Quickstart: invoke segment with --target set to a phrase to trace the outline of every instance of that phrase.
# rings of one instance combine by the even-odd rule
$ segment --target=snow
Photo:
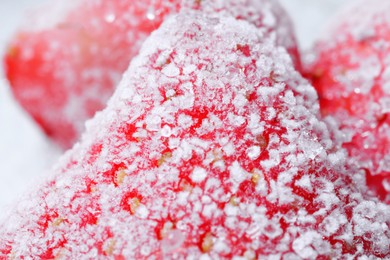
[[[19,106],[13,98],[6,81],[1,73],[0,80],[0,190],[0,218],[3,216],[8,206],[12,204],[23,192],[51,167],[61,153],[59,149],[46,138],[40,130],[28,116]],[[347,0],[342,1],[338,0],[320,0],[316,1],[306,0],[281,0],[291,14],[297,28],[298,38],[303,49],[308,48],[314,39],[319,34],[319,29],[327,17],[341,4]],[[2,0],[0,3],[0,16],[3,20],[0,24],[0,53],[4,53],[5,46],[7,41],[23,18],[26,9],[43,1],[44,0]],[[310,246],[311,241],[316,237],[314,234],[308,234],[295,244],[299,255],[303,248]],[[175,68],[171,68],[167,71],[168,75],[176,73]],[[182,118],[184,124],[188,124],[186,118]],[[192,68],[186,68],[187,73],[194,69]],[[229,151],[229,145],[225,148]],[[181,234],[175,234],[177,237]]]

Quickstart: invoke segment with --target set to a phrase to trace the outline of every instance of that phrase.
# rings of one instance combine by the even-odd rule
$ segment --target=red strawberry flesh
[[[368,256],[388,256],[388,206],[374,201],[366,201],[351,184],[353,180],[344,172],[344,152],[334,149],[326,125],[318,119],[318,106],[316,92],[295,70],[287,53],[249,23],[220,15],[209,16],[196,12],[185,12],[168,20],[146,41],[138,57],[134,59],[107,107],[89,122],[82,141],[63,157],[47,181],[20,203],[0,229],[0,252],[6,257],[30,256],[34,258],[100,258],[137,259],[141,258],[198,259],[211,259],[241,257],[252,259],[269,257],[284,258],[328,258]]]

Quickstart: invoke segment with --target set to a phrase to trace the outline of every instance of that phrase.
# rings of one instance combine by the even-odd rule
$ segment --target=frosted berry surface
[[[80,142],[62,158],[49,179],[22,201],[0,228],[0,252],[5,256],[17,258],[24,255],[40,258],[124,258],[219,259],[242,257],[249,259],[278,258],[306,258],[374,256],[383,257],[389,255],[389,207],[383,203],[367,200],[356,188],[345,164],[345,151],[335,149],[326,125],[318,119],[319,111],[316,92],[293,67],[290,57],[283,48],[278,47],[249,23],[220,15],[206,16],[198,12],[185,12],[166,21],[144,44],[139,55],[134,59],[106,108],[87,124],[87,131]]]

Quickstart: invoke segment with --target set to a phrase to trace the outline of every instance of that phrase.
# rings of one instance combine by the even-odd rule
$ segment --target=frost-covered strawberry
[[[253,23],[263,32],[275,40],[276,45],[287,47],[299,67],[299,59],[290,19],[275,0],[231,0],[217,1],[205,0],[201,1],[187,0],[121,0],[117,1],[105,0],[72,0],[67,2],[66,14],[57,15],[58,19],[49,19],[50,23],[43,17],[47,16],[52,17],[51,11],[44,9],[36,21],[16,35],[10,44],[5,59],[6,74],[16,98],[51,138],[64,147],[69,147],[76,141],[83,130],[85,120],[93,116],[95,112],[104,108],[122,74],[146,37],[157,28],[166,17],[182,8],[199,9],[206,13],[220,12]]]
[[[317,119],[318,110],[317,97],[313,88],[295,71],[287,54],[250,24],[230,17],[205,16],[201,13],[187,12],[171,18],[147,40],[138,57],[134,59],[106,109],[89,122],[82,141],[64,156],[49,179],[37,190],[23,200],[0,229],[0,251],[5,257],[60,258],[68,259],[91,258],[140,259],[215,259],[241,257],[249,259],[282,258],[339,258],[342,254],[351,258],[362,255],[383,257],[389,254],[388,207],[381,203],[366,201],[351,185],[352,180],[344,172],[342,151],[334,150],[325,124]]]
[[[390,67],[390,2],[377,0],[369,3],[365,1],[359,1],[348,7],[335,17],[333,22],[324,36],[315,46],[316,58],[309,70],[310,76],[319,94],[322,113],[326,115],[331,115],[335,117],[346,137],[344,146],[358,165],[366,171],[368,184],[375,193],[386,202],[390,204]]]

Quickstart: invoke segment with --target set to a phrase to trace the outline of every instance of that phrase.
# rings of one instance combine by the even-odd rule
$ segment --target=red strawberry
[[[48,28],[27,29],[20,31],[10,44],[5,60],[6,73],[16,98],[51,138],[64,147],[69,147],[76,141],[83,130],[85,120],[93,116],[95,112],[105,107],[106,102],[111,95],[122,74],[146,37],[161,24],[165,17],[183,8],[201,9],[206,13],[221,12],[250,22],[258,26],[260,30],[274,38],[276,43],[287,48],[299,67],[299,60],[290,20],[278,3],[272,0],[228,0],[222,1],[164,0],[142,1],[124,0],[120,1],[100,0],[82,0],[61,19]]]
[[[367,176],[367,182],[371,189],[383,200],[390,204],[390,73],[390,20],[388,14],[390,10],[390,2],[377,0],[373,2],[362,1],[348,7],[335,18],[326,35],[315,46],[316,57],[309,69],[309,73],[314,85],[319,93],[322,114],[333,116],[339,122],[340,126],[346,137],[344,147],[348,150],[349,154],[361,168],[365,169]]]
[[[351,185],[351,179],[344,174],[343,153],[333,149],[326,126],[317,119],[318,109],[316,92],[293,68],[291,61],[283,49],[278,48],[258,30],[247,22],[220,16],[205,16],[200,13],[187,12],[169,19],[146,42],[139,56],[133,60],[119,87],[106,108],[87,124],[87,131],[81,142],[65,155],[48,181],[21,203],[0,229],[0,251],[5,257],[60,258],[77,259],[84,258],[147,259],[210,259],[244,257],[249,259],[278,258],[338,258],[343,254],[351,258],[359,256],[387,256],[389,243],[387,205],[365,200]]]

